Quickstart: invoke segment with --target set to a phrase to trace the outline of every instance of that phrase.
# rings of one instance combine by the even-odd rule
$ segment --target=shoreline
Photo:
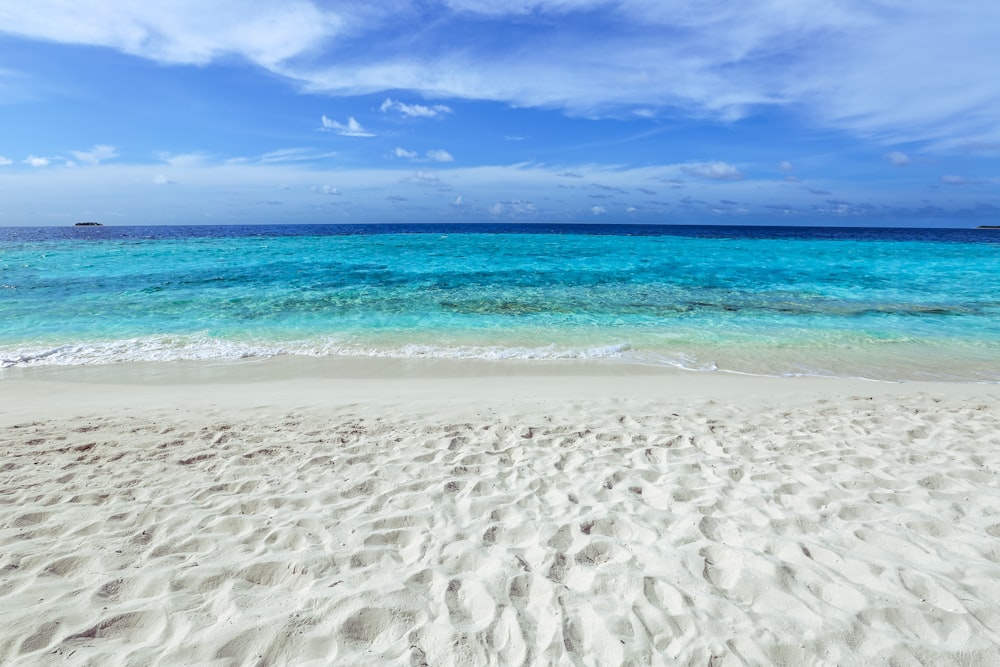
[[[721,371],[693,371],[667,367],[618,363],[606,360],[457,360],[453,359],[313,358],[286,356],[271,358],[213,362],[198,361],[136,362],[102,365],[17,367],[0,370],[0,416],[17,413],[66,416],[80,411],[125,410],[163,406],[165,399],[176,408],[256,409],[268,405],[276,409],[340,407],[357,403],[432,402],[460,405],[488,401],[500,403],[596,401],[607,398],[641,402],[721,399],[757,402],[771,398],[799,402],[812,398],[822,400],[857,394],[884,397],[926,395],[1000,399],[1000,384],[973,382],[896,381],[820,376],[770,376]]]
[[[434,373],[464,374],[462,370],[441,370],[465,365],[485,375],[533,374],[646,374],[650,372],[679,372],[778,378],[793,377],[869,380],[883,382],[971,383],[1000,385],[1000,349],[995,344],[978,346],[954,341],[950,344],[934,341],[847,346],[683,344],[676,349],[634,344],[625,340],[542,343],[525,340],[493,345],[475,341],[455,342],[440,346],[379,339],[369,347],[339,346],[323,340],[268,341],[210,340],[196,336],[178,339],[158,337],[109,341],[24,350],[0,349],[0,381],[8,374],[50,368],[104,367],[109,368],[203,367],[212,369],[258,364],[274,367],[282,365],[311,376],[326,368],[327,374],[382,375],[388,373],[404,375],[422,368]]]
[[[556,664],[588,660],[603,664],[955,664],[994,664],[1000,657],[1000,418],[996,417],[1000,385],[897,383],[825,378],[770,378],[598,363],[273,359],[224,364],[182,363],[6,369],[0,378],[0,660],[11,665],[102,664]]]

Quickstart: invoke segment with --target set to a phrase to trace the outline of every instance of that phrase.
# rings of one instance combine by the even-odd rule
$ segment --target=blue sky
[[[170,0],[142,3],[120,0],[0,0],[0,225],[46,225],[98,219],[106,224],[549,221],[673,223],[964,226],[1000,223],[1000,4],[992,0],[673,0],[384,0],[378,3],[312,0]]]

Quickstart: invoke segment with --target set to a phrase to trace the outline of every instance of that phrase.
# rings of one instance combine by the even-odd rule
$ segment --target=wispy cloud
[[[970,178],[958,175],[942,175],[940,179],[941,183],[953,186],[976,185],[995,185],[1000,183],[1000,179],[990,178]]]
[[[454,158],[448,151],[440,149],[427,150],[426,155],[428,160],[436,162],[450,162],[454,161]]]
[[[111,47],[130,54],[168,63],[203,65],[222,58],[237,56],[271,69],[285,60],[317,48],[342,31],[349,22],[358,27],[349,3],[345,3],[345,11],[325,11],[309,0],[257,0],[253,12],[247,12],[243,4],[235,0],[206,3],[199,0],[173,0],[166,6],[153,3],[111,2],[105,0],[79,0],[69,3],[58,0],[33,0],[30,6],[16,7],[7,3],[0,4],[0,23],[4,32],[58,42]]]
[[[536,217],[539,212],[538,206],[532,202],[518,199],[514,199],[504,202],[496,202],[489,207],[488,211],[492,216],[497,217],[503,216],[513,218]]]
[[[411,176],[404,180],[407,182],[413,184],[431,186],[443,185],[443,181],[438,176],[432,172],[424,171],[417,171]]]
[[[883,154],[882,158],[894,166],[903,166],[910,163],[910,159],[908,155],[899,151],[891,151]]]
[[[355,137],[374,137],[376,134],[366,131],[355,118],[349,117],[347,123],[343,124],[324,115],[321,118],[322,125],[321,130],[332,131],[342,136]]]
[[[204,153],[198,152],[175,154],[163,152],[158,155],[159,159],[164,162],[173,167],[186,168],[205,164],[210,161],[210,156]]]
[[[94,166],[99,164],[103,161],[112,159],[118,157],[117,151],[114,147],[106,145],[95,145],[88,151],[69,151],[75,160],[81,163]]]
[[[337,152],[322,152],[309,148],[287,148],[267,152],[256,156],[231,158],[226,161],[230,164],[273,164],[316,161],[336,156]]]
[[[417,104],[407,104],[387,97],[380,107],[380,111],[384,113],[391,111],[396,112],[405,117],[430,118],[439,117],[446,114],[452,113],[452,109],[446,105],[438,104],[428,106]]]
[[[763,0],[656,3],[645,0],[527,0],[513,4],[470,0],[320,3],[316,0],[259,0],[251,13],[238,0],[173,0],[169,5],[88,0],[35,0],[0,5],[0,25],[6,34],[56,42],[102,46],[161,62],[202,65],[235,58],[258,65],[312,91],[341,95],[410,91],[432,97],[498,101],[524,107],[560,108],[574,115],[680,115],[728,120],[744,117],[761,107],[781,107],[808,116],[811,123],[875,139],[886,144],[923,140],[942,150],[1000,143],[995,111],[1000,105],[1000,45],[995,28],[1000,22],[1000,3],[979,0],[963,3],[849,0],[833,3]],[[388,97],[384,110],[415,118],[446,114],[445,105],[408,104]],[[518,40],[501,39],[513,16],[518,22]],[[345,125],[348,136],[367,136]],[[598,35],[590,28],[598,22],[604,27]]]
[[[443,220],[475,215],[514,219],[577,220],[594,217],[594,206],[604,207],[604,216],[626,215],[629,204],[638,208],[628,215],[642,221],[663,222],[664,216],[702,216],[720,211],[753,217],[756,222],[767,222],[775,214],[815,222],[831,217],[847,216],[872,223],[884,222],[886,211],[914,210],[911,193],[890,192],[857,184],[836,188],[837,198],[822,199],[801,186],[793,188],[773,177],[713,180],[689,177],[684,191],[669,188],[688,164],[669,164],[628,167],[590,163],[552,166],[529,163],[467,167],[452,165],[442,171],[420,170],[401,174],[398,164],[359,170],[297,162],[231,162],[221,157],[197,153],[163,157],[165,161],[135,165],[120,160],[101,165],[100,169],[4,169],[4,210],[8,213],[58,217],[68,201],[84,202],[88,206],[120,209],[129,219],[155,224],[183,219],[241,220],[279,187],[287,221],[314,222],[318,206],[338,205],[355,220]],[[981,202],[998,205],[994,191],[999,179],[977,173],[944,176],[937,187],[922,191],[921,217],[949,225],[975,220],[987,225],[996,218],[995,211],[975,207]],[[661,183],[659,197],[646,198],[635,185]],[[641,204],[604,188],[594,189],[597,184],[643,196]],[[394,208],[387,197],[407,199],[411,206]],[[570,169],[581,177],[570,181],[560,175]],[[65,195],[54,199],[48,196],[54,190]],[[137,196],[122,197],[123,187]],[[595,194],[611,199],[593,200]],[[560,188],[568,183],[578,187]]]
[[[37,168],[48,166],[51,162],[51,158],[29,155],[24,161],[24,163]]]
[[[407,159],[419,162],[454,162],[454,158],[448,151],[441,149],[434,149],[426,151],[422,159],[416,151],[407,150],[401,147],[395,147],[393,154],[395,157]]]
[[[719,161],[699,163],[693,163],[682,165],[681,168],[685,173],[702,178],[713,180],[740,180],[745,176],[734,166],[725,162]]]
[[[5,166],[13,164],[13,160],[10,159],[3,156],[0,156],[0,166]]]

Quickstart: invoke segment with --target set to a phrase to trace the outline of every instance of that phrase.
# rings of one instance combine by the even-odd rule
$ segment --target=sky
[[[604,0],[162,0],[0,0],[0,226],[64,225],[88,219],[114,225],[417,222],[561,222],[965,227],[1000,223],[1000,2],[987,0]]]

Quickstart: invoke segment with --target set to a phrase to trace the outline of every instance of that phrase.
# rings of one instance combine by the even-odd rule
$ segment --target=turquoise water
[[[130,228],[49,232],[7,230],[0,238],[0,362],[5,366],[110,363],[135,360],[228,359],[284,354],[504,358],[604,358],[618,362],[765,374],[815,374],[897,379],[1000,381],[1000,234],[965,230],[920,232],[808,230],[774,231],[655,228],[595,232],[594,228],[478,228],[492,233],[468,233],[469,227],[413,227],[403,228],[189,228]]]

